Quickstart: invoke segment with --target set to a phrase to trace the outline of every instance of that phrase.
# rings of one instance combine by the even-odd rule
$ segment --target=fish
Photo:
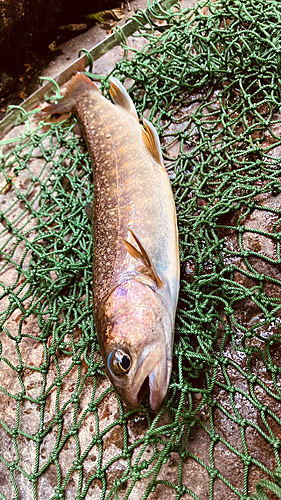
[[[107,374],[116,392],[129,408],[137,408],[148,395],[151,409],[155,411],[159,409],[166,395],[171,375],[175,317],[178,299],[180,272],[178,235],[176,211],[170,180],[164,165],[159,138],[155,128],[150,122],[143,118],[143,125],[140,123],[134,103],[125,88],[118,79],[111,77],[109,92],[113,102],[103,96],[94,82],[82,73],[76,73],[69,82],[66,95],[61,101],[43,110],[48,113],[73,112],[77,117],[92,160],[94,185],[93,218],[94,247],[93,258],[93,305],[95,322],[98,339]]]

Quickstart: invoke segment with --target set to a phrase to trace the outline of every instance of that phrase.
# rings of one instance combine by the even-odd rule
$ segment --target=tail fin
[[[74,111],[76,103],[82,93],[86,91],[99,91],[99,90],[95,83],[90,80],[87,76],[80,72],[77,72],[71,79],[69,83],[67,88],[67,92],[64,98],[59,101],[58,104],[53,104],[44,109],[43,112],[49,114],[69,112]]]

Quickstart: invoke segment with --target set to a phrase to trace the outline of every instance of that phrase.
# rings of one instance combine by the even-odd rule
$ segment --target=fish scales
[[[163,164],[158,138],[152,125],[146,122],[146,133],[138,121],[133,103],[122,85],[115,79],[111,79],[111,94],[116,105],[104,98],[93,84],[83,75],[78,74],[71,80],[68,94],[64,100],[51,110],[63,110],[67,105],[78,117],[93,162],[94,188],[93,226],[94,234],[94,305],[95,319],[101,348],[109,377],[118,393],[127,404],[135,407],[139,404],[149,385],[151,406],[155,409],[159,407],[166,392],[171,372],[174,321],[179,287],[179,259],[176,214],[169,178]],[[142,359],[143,351],[147,351],[147,359]],[[147,365],[146,372],[141,366]],[[153,352],[155,360],[153,367]]]

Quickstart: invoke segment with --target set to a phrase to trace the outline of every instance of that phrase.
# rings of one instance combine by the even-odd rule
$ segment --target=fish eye
[[[121,376],[127,373],[129,370],[131,366],[131,360],[129,355],[120,349],[114,351],[109,355],[108,360],[108,367],[113,374],[117,376]]]

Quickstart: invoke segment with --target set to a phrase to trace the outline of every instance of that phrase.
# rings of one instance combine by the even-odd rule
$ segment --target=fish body
[[[56,106],[48,108],[49,112],[62,112],[71,109],[77,116],[93,162],[94,184],[93,228],[94,234],[94,261],[93,280],[95,321],[101,350],[109,378],[122,400],[131,407],[137,407],[149,388],[151,409],[157,409],[165,397],[171,373],[175,315],[179,288],[179,256],[176,214],[170,181],[163,164],[159,139],[153,126],[145,120],[145,129],[140,125],[133,102],[120,82],[113,78],[110,82],[110,92],[115,105],[102,96],[95,84],[79,72],[71,79],[66,97]]]

